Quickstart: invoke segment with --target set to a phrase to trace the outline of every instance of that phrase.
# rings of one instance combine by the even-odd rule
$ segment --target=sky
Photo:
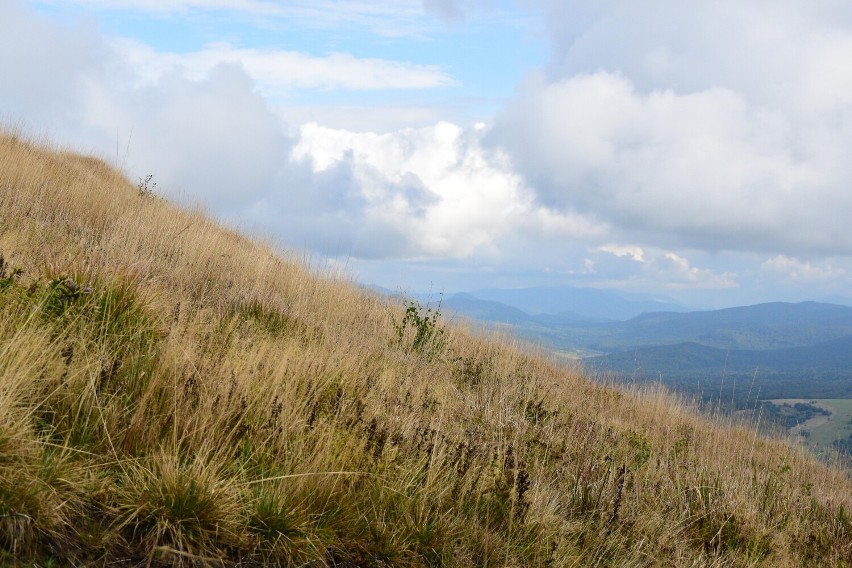
[[[151,174],[157,192],[180,203],[200,205],[227,224],[270,239],[320,265],[343,270],[362,283],[415,292],[571,285],[646,294],[706,308],[774,301],[852,300],[852,4],[839,0],[585,0],[0,0],[0,124],[62,146],[103,157],[135,181]]]

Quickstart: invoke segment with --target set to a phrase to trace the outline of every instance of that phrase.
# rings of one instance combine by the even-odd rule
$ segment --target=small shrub
[[[403,318],[399,324],[395,324],[399,346],[406,346],[408,350],[424,354],[430,359],[442,349],[444,344],[443,335],[445,330],[437,325],[441,314],[441,301],[434,309],[427,304],[426,308],[414,301],[409,301]]]
[[[156,197],[157,182],[153,181],[153,175],[148,173],[144,178],[140,177],[137,184],[139,196],[145,198],[152,198]]]

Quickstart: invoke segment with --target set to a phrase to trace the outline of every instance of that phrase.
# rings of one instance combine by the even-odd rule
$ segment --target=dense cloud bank
[[[516,99],[498,119],[493,141],[506,149],[541,201],[560,210],[571,209],[594,213],[626,231],[637,231],[643,241],[708,250],[732,250],[797,254],[849,254],[852,250],[852,232],[846,229],[852,198],[847,188],[852,177],[852,163],[843,156],[852,139],[852,56],[852,9],[835,4],[819,3],[663,2],[639,3],[625,1],[602,3],[593,8],[582,2],[555,2],[549,7],[552,56],[550,68],[529,75]]]
[[[350,92],[442,88],[461,82],[446,68],[391,59],[359,58],[343,52],[316,54],[214,43],[190,52],[162,52],[131,38],[108,37],[91,17],[69,26],[14,0],[1,7],[0,104],[4,121],[112,159],[133,177],[153,173],[163,193],[203,204],[223,218],[276,235],[286,244],[332,256],[417,262],[436,267],[463,259],[474,270],[490,270],[637,289],[733,288],[771,281],[832,291],[847,286],[852,244],[848,221],[852,208],[852,163],[847,156],[852,134],[852,9],[836,3],[758,2],[528,2],[529,14],[543,16],[536,25],[550,39],[550,64],[521,78],[517,92],[490,120],[468,124],[434,120],[426,126],[349,129],[316,122],[294,122],[288,95],[299,90]],[[377,5],[365,13],[353,5],[339,12],[346,25],[364,25],[384,34],[381,22],[413,22],[425,12],[455,25],[497,8],[497,3],[440,1]],[[175,14],[212,7],[202,0],[163,7],[154,2],[102,2],[87,5]],[[242,10],[254,17],[279,17],[275,3],[216,3],[216,10]],[[320,12],[304,9],[286,17],[320,18]]]

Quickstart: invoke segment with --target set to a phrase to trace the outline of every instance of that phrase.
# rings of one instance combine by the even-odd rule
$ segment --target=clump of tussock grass
[[[120,560],[153,565],[351,565],[438,566],[705,565],[720,566],[847,565],[852,553],[852,484],[843,474],[744,426],[715,420],[661,389],[619,390],[597,384],[508,337],[489,337],[443,321],[436,310],[394,305],[362,292],[343,279],[317,274],[278,250],[218,226],[199,211],[186,211],[147,196],[102,161],[39,147],[7,134],[0,136],[0,488],[0,542],[6,562],[102,564]]]

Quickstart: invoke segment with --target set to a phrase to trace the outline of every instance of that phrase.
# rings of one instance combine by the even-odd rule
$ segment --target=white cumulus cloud
[[[612,244],[608,244],[600,247],[596,250],[603,252],[609,253],[618,257],[624,257],[629,258],[639,263],[645,263],[644,250],[638,246],[631,246]]]
[[[476,254],[497,255],[501,239],[532,230],[531,224],[549,223],[555,231],[585,238],[594,233],[594,225],[532,205],[529,191],[499,156],[481,146],[481,129],[465,130],[454,124],[442,122],[433,126],[386,133],[354,132],[308,124],[302,128],[299,142],[292,152],[296,160],[310,162],[315,171],[325,171],[348,162],[372,214],[405,235],[412,244],[411,255],[463,258]]]
[[[766,272],[778,274],[785,278],[795,281],[806,282],[819,282],[845,280],[848,274],[847,270],[828,261],[813,263],[808,260],[803,260],[782,255],[778,255],[760,264],[761,268]]]

